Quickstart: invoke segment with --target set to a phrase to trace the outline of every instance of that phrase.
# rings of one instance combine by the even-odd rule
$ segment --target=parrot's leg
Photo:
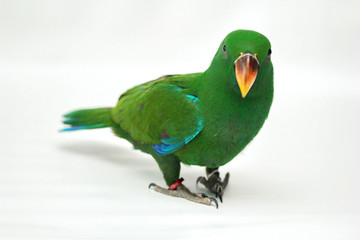
[[[198,203],[209,205],[213,203],[218,207],[217,199],[209,197],[202,193],[193,193],[186,187],[181,183],[183,179],[179,179],[180,169],[180,162],[175,155],[171,155],[161,156],[153,154],[153,156],[157,162],[163,174],[164,178],[166,182],[169,187],[168,189],[161,187],[153,183],[149,184],[149,188],[153,186],[155,191],[171,196],[184,198],[191,201]]]
[[[218,168],[206,168],[206,172],[208,179],[202,176],[197,179],[197,183],[199,182],[201,183],[208,189],[215,194],[216,197],[220,197],[219,198],[222,203],[222,197],[229,180],[229,174],[228,172],[225,176],[224,181],[221,181],[220,174],[218,170]]]
[[[212,203],[214,203],[216,207],[217,209],[218,207],[218,203],[216,199],[211,197],[209,197],[203,193],[192,193],[185,185],[181,184],[179,184],[177,188],[175,190],[163,188],[153,183],[149,184],[149,188],[154,187],[154,190],[160,193],[170,196],[183,198],[194,202],[203,204],[208,205],[212,205]]]

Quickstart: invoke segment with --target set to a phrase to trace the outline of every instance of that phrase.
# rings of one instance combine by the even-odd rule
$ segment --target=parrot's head
[[[225,39],[222,42],[215,56],[209,69],[214,68],[221,69],[226,76],[229,76],[230,80],[236,82],[241,94],[242,98],[245,98],[248,93],[263,69],[264,71],[271,63],[270,57],[271,53],[271,45],[268,39],[263,35],[257,32],[248,30],[236,30],[227,35]]]

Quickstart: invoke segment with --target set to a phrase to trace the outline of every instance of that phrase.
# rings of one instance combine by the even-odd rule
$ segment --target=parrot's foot
[[[216,199],[211,197],[208,197],[206,194],[202,193],[193,193],[186,187],[182,184],[180,183],[177,187],[176,189],[166,189],[159,186],[153,183],[149,184],[149,188],[153,187],[155,191],[156,191],[163,194],[175,197],[178,197],[186,199],[190,201],[207,205],[212,205],[212,203],[214,203],[216,207],[217,209],[218,207],[218,203]]]
[[[212,171],[211,170],[213,169],[207,169],[207,175],[208,179],[202,176],[197,179],[197,183],[201,183],[208,189],[212,192],[215,193],[215,197],[219,197],[220,201],[223,202],[222,199],[224,192],[229,180],[229,173],[226,174],[224,180],[225,181],[221,181],[220,175],[218,170],[216,169]],[[210,173],[208,172],[211,171]]]

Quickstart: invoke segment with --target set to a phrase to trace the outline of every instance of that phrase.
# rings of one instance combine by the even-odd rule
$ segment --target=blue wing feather
[[[195,133],[193,135],[186,137],[182,139],[166,138],[160,139],[162,143],[152,145],[153,151],[159,155],[167,155],[172,153],[178,150],[188,143],[192,140],[199,134],[203,127],[203,122],[202,120],[198,122],[198,126]],[[185,95],[189,98],[194,102],[198,102],[198,98],[192,95]]]

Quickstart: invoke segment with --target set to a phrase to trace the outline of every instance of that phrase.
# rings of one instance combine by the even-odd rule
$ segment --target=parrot
[[[273,66],[271,60],[271,45],[269,40],[261,33],[251,30],[235,30],[228,34],[218,48],[208,68],[203,72],[184,74],[165,75],[158,78],[132,88],[123,93],[114,107],[75,110],[64,115],[63,124],[68,125],[60,131],[66,132],[71,131],[104,128],[111,128],[115,135],[126,140],[132,144],[135,149],[151,155],[157,163],[168,187],[162,187],[154,183],[150,183],[149,187],[157,192],[170,196],[183,198],[198,203],[218,207],[218,199],[223,203],[223,196],[229,180],[230,174],[226,174],[222,181],[220,175],[219,168],[233,159],[252,141],[262,127],[267,118],[272,104],[274,88],[273,79]],[[192,193],[183,183],[184,179],[180,177],[181,164],[188,165],[195,165],[205,167],[205,176],[200,176],[195,183],[200,183],[215,197],[211,197],[204,193]]]

